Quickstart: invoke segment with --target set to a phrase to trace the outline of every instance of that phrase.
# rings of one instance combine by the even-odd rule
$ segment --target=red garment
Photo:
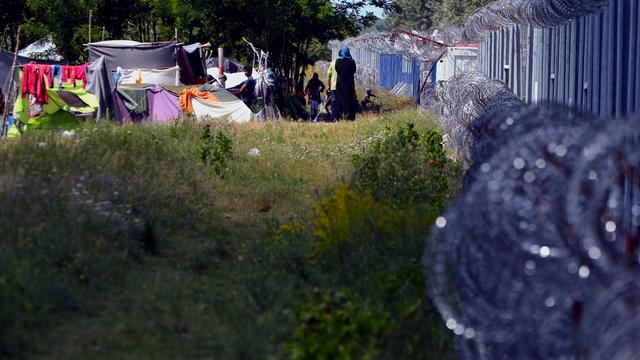
[[[46,76],[47,82],[48,87],[53,87],[53,78],[51,70],[51,65],[36,65],[38,70],[38,71],[42,73],[43,77]]]
[[[83,84],[83,88],[87,87],[86,86],[86,70],[88,66],[88,64],[82,64],[84,65],[80,65],[76,66],[75,74],[77,80],[82,80]]]
[[[35,64],[25,64],[23,68],[23,74],[21,86],[22,90],[21,92],[22,98],[28,94],[35,94],[36,90],[36,69]]]
[[[23,68],[22,89],[21,94],[23,97],[29,94],[34,95],[38,103],[48,104],[48,96],[45,81],[45,76],[51,77],[50,65],[40,65],[31,63],[29,64],[25,64]]]
[[[76,67],[74,66],[66,65],[62,67],[62,79],[63,83],[70,82],[74,83],[75,85],[76,75]]]

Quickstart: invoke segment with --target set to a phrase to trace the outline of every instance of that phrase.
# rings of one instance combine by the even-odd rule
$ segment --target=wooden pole
[[[21,27],[19,26],[17,30],[16,45],[12,65],[8,77],[5,82],[3,91],[4,101],[4,107],[2,117],[2,127],[0,130],[0,138],[5,138],[7,130],[6,126],[9,108],[9,101],[11,97],[11,92],[6,92],[7,88],[10,88],[9,84],[12,84],[15,73],[19,48],[20,44],[20,39]]]
[[[104,41],[105,31],[105,26],[102,27],[102,32],[101,41]]]
[[[88,43],[92,43],[91,42],[92,36],[91,38],[92,32],[92,11],[91,9],[89,14],[88,35]]]
[[[174,40],[177,41],[178,39],[178,32],[177,28],[174,28]]]

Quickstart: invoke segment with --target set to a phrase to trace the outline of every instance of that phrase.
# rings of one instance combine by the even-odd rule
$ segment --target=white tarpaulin
[[[56,45],[54,44],[51,36],[50,35],[45,38],[39,40],[29,45],[23,49],[18,52],[18,55],[34,59],[43,60],[58,61],[62,61],[62,57],[57,51]]]
[[[227,118],[233,122],[244,123],[251,121],[253,114],[251,110],[240,100],[225,102],[213,102],[208,100],[193,98],[192,101],[194,112],[198,120],[202,120],[208,117],[213,119],[218,118]]]
[[[139,84],[151,84],[175,86],[180,85],[179,80],[179,67],[175,67],[161,70],[151,69],[122,69],[122,84],[134,84],[138,83],[138,78],[140,78]]]
[[[247,78],[243,72],[239,72],[237,73],[225,73],[226,79],[225,87],[228,89],[233,88],[242,84]],[[219,80],[219,68],[215,67],[207,68],[207,74],[213,76],[217,80]]]

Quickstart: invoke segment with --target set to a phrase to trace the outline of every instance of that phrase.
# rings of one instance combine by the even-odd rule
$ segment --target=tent
[[[195,116],[200,122],[207,119],[226,118],[232,122],[243,123],[251,121],[254,115],[252,111],[239,99],[235,95],[224,89],[216,89],[211,91],[216,99],[205,99],[194,97],[191,101]]]
[[[118,67],[129,69],[137,69],[141,68],[150,69],[162,69],[175,67],[177,65],[176,56],[176,47],[177,45],[175,41],[152,43],[141,43],[133,41],[123,40],[115,40],[92,43],[88,43],[89,63],[97,61],[103,55],[110,71]]]
[[[176,86],[180,84],[180,68],[177,66],[167,69],[121,69],[121,84],[130,84],[143,83],[148,84],[169,85]]]
[[[206,66],[201,44],[182,45],[174,41],[150,43],[142,43],[126,40],[112,40],[88,44],[89,62],[97,61],[103,55],[109,71],[113,71],[118,67],[131,70],[144,69],[148,71],[160,71],[179,67],[179,81],[186,85],[203,84],[206,80]],[[149,84],[149,81],[142,81]]]
[[[158,85],[124,85],[117,88],[114,94],[116,100],[117,114],[118,118],[124,121],[139,122],[149,122],[160,123],[174,120],[182,116],[182,110],[179,104],[179,99],[177,94]]]
[[[116,94],[116,86],[112,74],[120,67],[122,84],[129,85],[135,84],[144,87],[155,85],[168,86],[203,84],[206,80],[206,74],[204,57],[202,45],[198,43],[186,46],[179,44],[174,41],[151,43],[142,43],[125,40],[115,40],[88,44],[90,66],[88,78],[88,89],[99,98],[100,108],[97,114],[99,119],[111,113],[118,121],[133,120],[143,116],[144,111],[132,114],[128,111],[123,111],[123,104],[133,104],[121,94]]]
[[[42,104],[34,111],[34,104],[29,103],[30,96],[22,97],[19,96],[14,104],[13,110],[14,118],[21,121],[28,128],[48,128],[63,129],[67,130],[76,127],[79,123],[79,118],[86,118],[95,116],[98,106],[97,98],[81,86],[77,86],[69,84],[64,84],[61,91],[56,88],[46,89],[49,99],[48,104]],[[37,112],[37,115],[30,115],[30,110],[32,113]]]
[[[199,87],[181,86],[167,86],[136,84],[132,85],[120,85],[114,92],[116,107],[116,115],[118,119],[128,122],[142,122],[159,123],[171,121],[181,117],[184,112],[193,114],[198,121],[223,118],[234,122],[243,123],[251,121],[253,117],[252,111],[239,99],[229,91],[209,85]]]
[[[53,41],[50,35],[45,38],[39,40],[29,45],[18,52],[18,55],[21,56],[33,59],[47,60],[54,61],[61,61],[63,60],[62,56],[58,53],[57,48]]]
[[[241,85],[247,78],[243,72],[238,72],[236,73],[225,73],[226,78],[225,87],[228,89],[235,88]],[[207,74],[213,76],[219,82],[219,68],[214,67],[207,69]]]
[[[228,59],[225,59],[224,64],[224,69],[225,73],[237,73],[243,71],[244,65],[236,61]],[[219,64],[218,57],[213,57],[207,60],[206,68],[219,68]]]

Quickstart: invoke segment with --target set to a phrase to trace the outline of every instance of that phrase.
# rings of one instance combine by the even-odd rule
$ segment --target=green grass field
[[[397,153],[409,154],[397,162],[389,153],[374,160],[394,173],[389,184],[368,188],[370,179],[359,179],[355,167],[372,163],[380,144],[411,122],[419,135],[435,127],[433,120],[413,110],[334,124],[283,123],[238,125],[221,122],[211,124],[210,135],[231,139],[230,151],[214,139],[202,139],[206,128],[201,124],[183,123],[164,126],[85,124],[70,139],[39,131],[0,146],[0,358],[154,358],[267,359],[403,358],[453,359],[452,339],[425,294],[420,263],[421,249],[430,226],[454,187],[458,173],[429,169],[414,174],[415,153],[427,145],[399,145]],[[416,175],[439,185],[424,189],[424,198],[409,196],[398,202],[381,193]],[[260,156],[247,155],[251,148],[259,148]]]

